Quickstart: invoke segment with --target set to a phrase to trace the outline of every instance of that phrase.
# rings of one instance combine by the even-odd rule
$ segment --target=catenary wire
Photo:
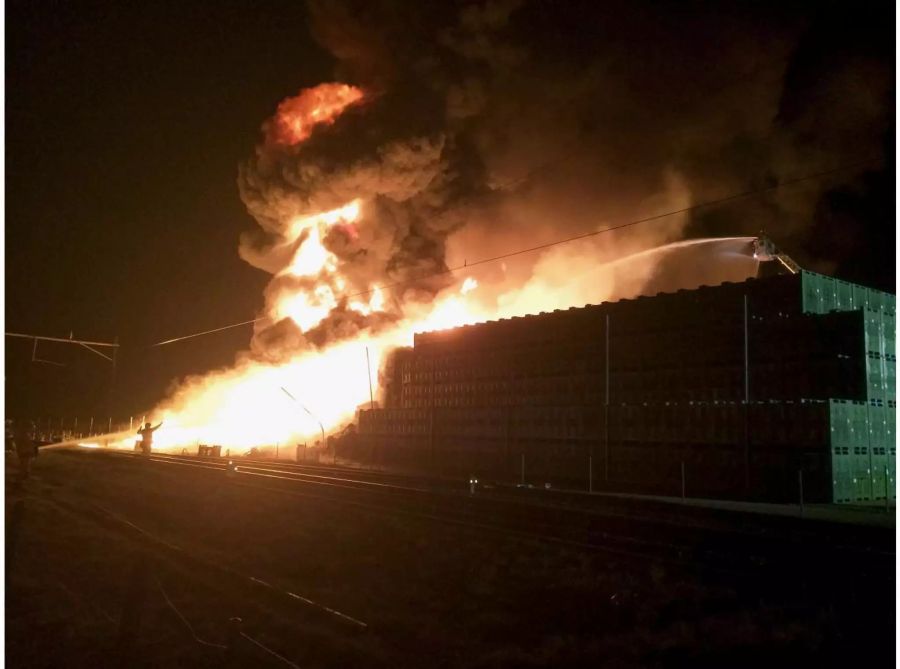
[[[569,243],[595,237],[602,234],[660,220],[666,218],[768,193],[785,187],[823,178],[876,163],[881,162],[882,158],[870,158],[828,170],[818,172],[782,181],[767,187],[745,191],[720,198],[634,220],[582,234],[534,246],[479,260],[414,278],[376,286],[369,289],[340,297],[347,299],[368,295],[377,290],[385,290],[448,274]],[[153,344],[149,347],[157,347],[234,328],[267,320],[269,316],[265,316],[216,328],[169,339]]]

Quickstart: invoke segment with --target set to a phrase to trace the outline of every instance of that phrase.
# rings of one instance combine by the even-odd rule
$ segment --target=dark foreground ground
[[[280,481],[248,480],[193,466],[146,462],[99,452],[42,452],[31,480],[21,487],[14,485],[15,464],[7,462],[6,526],[7,532],[6,659],[9,667],[202,667],[229,666],[374,667],[675,667],[844,666],[862,661],[868,666],[894,666],[894,609],[893,530],[873,528],[850,534],[836,526],[815,525],[816,537],[835,540],[851,550],[819,549],[799,560],[788,575],[761,563],[758,570],[717,570],[713,564],[698,565],[500,533],[423,514],[390,513],[390,503],[368,505],[338,489]]]

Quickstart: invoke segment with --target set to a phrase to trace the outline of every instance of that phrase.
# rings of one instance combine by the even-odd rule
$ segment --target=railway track
[[[516,593],[515,579],[540,567],[541,585],[532,580],[540,601],[557,587],[557,574],[576,573],[600,580],[588,608],[632,587],[631,583],[649,583],[640,596],[624,604],[630,612],[658,588],[699,587],[714,602],[746,602],[764,615],[771,600],[813,611],[835,606],[854,611],[859,607],[855,592],[887,592],[893,583],[893,551],[844,544],[826,531],[797,534],[746,530],[684,515],[656,515],[654,510],[632,513],[593,497],[599,508],[573,508],[537,492],[498,489],[470,494],[464,482],[336,467],[233,458],[237,471],[229,471],[227,459],[155,454],[148,456],[97,449],[56,450],[63,457],[35,478],[36,502],[53,504],[62,513],[126,538],[165,567],[161,578],[174,604],[202,627],[197,634],[215,644],[224,644],[224,620],[238,613],[248,622],[250,634],[300,666],[316,666],[316,654],[341,657],[327,666],[371,666],[367,650],[388,648],[403,659],[383,666],[415,665],[420,641],[437,619],[450,626],[459,615],[473,615],[461,597],[452,612],[435,614],[428,595],[405,610],[420,582],[439,600],[447,594],[443,578],[459,568],[467,579],[483,561],[496,559],[497,576],[480,577],[476,598],[491,578]],[[379,597],[363,594],[372,574],[379,574],[382,563],[366,557],[369,537],[382,532],[388,537],[378,544],[380,555],[399,556],[404,567],[377,586]],[[344,551],[353,554],[346,574],[356,580],[352,588],[330,586],[337,573],[309,566],[321,559],[341,561]],[[315,547],[320,536],[327,548],[299,570],[287,566],[296,554]],[[568,595],[561,594],[552,615],[564,621]],[[431,537],[440,537],[429,558],[419,559],[419,546],[433,546]],[[348,533],[331,533],[341,517],[353,523]],[[204,647],[201,654],[215,664],[218,649]],[[573,583],[571,575],[560,579],[561,593]],[[453,592],[465,592],[460,578]],[[192,643],[191,635],[181,630],[185,643]],[[445,645],[453,634],[439,637]],[[533,601],[521,599],[526,610]],[[182,507],[166,506],[171,499]]]
[[[234,484],[302,498],[318,498],[353,506],[368,513],[406,516],[429,522],[441,522],[488,533],[516,537],[525,541],[552,543],[582,550],[601,552],[629,561],[666,563],[690,570],[792,579],[826,578],[835,564],[859,564],[861,574],[880,574],[895,560],[893,551],[842,543],[832,535],[807,531],[767,533],[733,527],[711,527],[685,516],[660,517],[611,509],[589,509],[563,505],[505,490],[481,491],[473,495],[460,481],[336,467],[233,458],[234,470],[229,472],[229,460],[180,455],[154,454],[146,458],[132,453],[111,453],[115,457],[127,458],[153,466],[183,467],[210,475],[231,475]]]
[[[306,644],[321,646],[325,643],[350,655],[360,652],[353,648],[354,641],[369,631],[368,623],[298,591],[295,586],[288,586],[257,572],[248,573],[211,558],[198,550],[161,536],[86,496],[75,493],[68,487],[64,496],[45,486],[39,495],[30,494],[20,498],[21,502],[54,510],[71,523],[87,525],[107,536],[115,536],[127,541],[132,549],[126,559],[141,565],[150,593],[147,608],[158,612],[162,607],[154,599],[160,596],[187,629],[169,640],[185,648],[200,645],[191,662],[199,661],[198,666],[246,666],[297,667],[294,663],[258,640],[252,635],[261,635],[280,649],[291,649],[295,653]],[[239,613],[243,621],[239,634],[246,641],[236,645],[229,632],[228,613],[221,613],[219,618],[195,618],[193,622],[202,624],[210,641],[200,638],[164,589],[164,584],[183,596],[188,591],[192,607],[197,608],[196,599],[230,603],[226,609],[232,616]],[[114,630],[122,624],[102,608],[97,608]],[[153,648],[153,638],[143,635],[137,642],[141,648]],[[122,666],[146,666],[136,657],[124,658]],[[138,573],[131,570],[132,588]],[[362,662],[365,656],[359,653],[354,662]],[[108,609],[117,614],[115,603]]]

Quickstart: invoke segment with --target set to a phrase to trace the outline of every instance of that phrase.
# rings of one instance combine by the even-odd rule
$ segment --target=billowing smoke
[[[268,238],[243,240],[242,257],[270,271],[282,267],[277,240],[286,219],[340,206],[354,197],[370,203],[359,239],[337,233],[325,241],[350,279],[348,294],[368,290],[374,285],[403,283],[388,295],[386,311],[400,317],[405,301],[428,300],[450,284],[445,275],[433,277],[447,268],[739,192],[881,155],[890,73],[873,58],[835,59],[809,83],[810,101],[796,101],[796,80],[818,55],[809,36],[816,26],[786,9],[776,25],[770,12],[729,6],[729,11],[674,11],[672,7],[640,8],[631,3],[493,1],[462,3],[311,2],[312,35],[337,59],[336,75],[367,92],[364,99],[328,127],[296,147],[266,141],[256,158],[241,169],[241,195]],[[684,237],[687,231],[723,236],[756,234],[762,228],[783,243],[803,241],[830,180],[777,191],[699,214],[678,216],[478,270],[481,298],[503,313],[531,306],[555,306],[567,284],[611,259]],[[656,260],[615,274],[579,298],[590,301],[639,293],[649,281],[665,289],[669,263]],[[712,261],[688,283],[715,282],[723,268]],[[812,268],[827,269],[829,258],[809,258],[802,247],[793,249]],[[356,332],[325,323],[332,335]],[[280,295],[279,279],[269,290]]]
[[[334,80],[284,99],[263,126],[257,153],[239,169],[239,193],[259,227],[242,238],[239,252],[246,261],[273,275],[250,349],[233,369],[183,384],[167,406],[182,407],[200,393],[210,408],[205,421],[220,420],[229,389],[256,384],[264,373],[280,380],[311,376],[309,356],[339,351],[360,360],[361,342],[383,351],[406,342],[411,329],[447,326],[741,278],[756,272],[740,238],[710,254],[699,249],[642,253],[689,236],[743,237],[764,229],[811,269],[825,269],[833,258],[810,255],[807,240],[834,184],[859,185],[858,170],[724,205],[685,213],[484,264],[480,261],[753,189],[882,156],[892,77],[876,55],[829,58],[815,22],[786,8],[773,23],[772,10],[718,3],[702,11],[694,5],[639,7],[630,2],[568,2],[509,0],[457,3],[422,3],[322,0],[309,3],[312,35],[337,59]],[[332,424],[369,394],[358,384],[344,397],[334,397],[327,414]]]

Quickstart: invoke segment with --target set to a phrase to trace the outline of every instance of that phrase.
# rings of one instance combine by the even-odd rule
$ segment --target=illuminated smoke
[[[710,235],[754,234],[763,226],[775,237],[806,231],[822,187],[810,187],[795,195],[777,193],[697,217],[682,213],[645,225],[470,268],[468,263],[664,212],[831,166],[846,143],[834,142],[810,154],[799,139],[815,136],[816,116],[807,112],[786,120],[782,85],[801,26],[789,21],[775,28],[750,14],[715,17],[716,34],[725,35],[711,61],[704,39],[686,40],[683,34],[710,35],[705,17],[683,17],[677,40],[643,28],[654,20],[628,4],[611,2],[594,35],[578,37],[579,3],[563,9],[547,2],[439,3],[348,3],[331,0],[310,3],[313,34],[338,60],[338,81],[313,87],[281,102],[264,127],[256,154],[239,169],[239,194],[259,227],[241,238],[240,257],[272,275],[251,344],[230,368],[184,380],[158,410],[167,420],[154,443],[171,446],[203,441],[237,448],[314,438],[319,425],[280,391],[283,386],[330,430],[352,417],[357,406],[368,403],[366,347],[377,370],[392,347],[410,345],[413,331],[440,328],[742,277],[756,270],[735,247],[731,256],[693,249],[690,262],[679,265],[682,251],[620,258],[680,239],[699,229]],[[830,111],[828,133],[868,148],[881,123],[877,106],[859,96]],[[556,34],[575,35],[566,45],[555,44]],[[849,129],[866,127],[862,140]]]

